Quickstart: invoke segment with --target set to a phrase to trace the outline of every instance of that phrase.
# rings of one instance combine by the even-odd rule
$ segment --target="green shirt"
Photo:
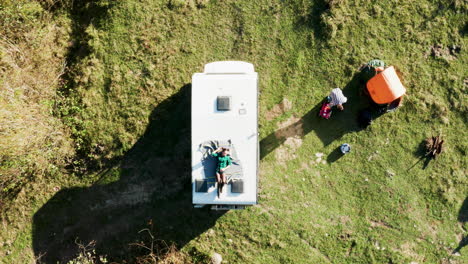
[[[220,153],[213,153],[212,155],[213,157],[217,157],[218,162],[217,163],[217,171],[220,171],[220,169],[223,169],[228,166],[232,164],[230,156],[222,156],[218,154]]]

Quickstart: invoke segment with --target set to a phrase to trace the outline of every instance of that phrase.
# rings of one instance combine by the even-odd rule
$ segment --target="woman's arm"
[[[217,157],[219,152],[223,149],[219,147],[219,148],[214,151],[211,155],[214,157]]]
[[[222,149],[223,148],[219,147],[213,152],[216,153],[217,153],[221,151]]]

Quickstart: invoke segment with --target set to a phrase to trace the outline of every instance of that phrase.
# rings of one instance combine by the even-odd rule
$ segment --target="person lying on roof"
[[[227,168],[229,168],[232,163],[230,155],[229,148],[227,148],[219,147],[219,148],[215,150],[212,154],[213,157],[217,158],[217,161],[216,176],[218,184],[222,184],[220,183],[226,184],[227,182],[225,172]]]
[[[347,99],[343,94],[342,90],[340,88],[336,88],[332,90],[329,96],[329,102],[330,100],[329,106],[331,107],[336,106],[339,110],[343,111],[344,109],[343,104],[347,102]]]

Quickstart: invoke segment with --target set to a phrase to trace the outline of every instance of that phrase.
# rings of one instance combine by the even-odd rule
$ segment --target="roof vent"
[[[218,96],[217,99],[217,110],[220,111],[227,111],[231,110],[231,97],[227,96]]]

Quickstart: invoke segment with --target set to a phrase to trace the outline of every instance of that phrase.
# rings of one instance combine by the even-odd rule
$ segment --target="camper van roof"
[[[192,156],[192,199],[194,204],[199,205],[209,204],[216,205],[251,205],[257,203],[257,177],[258,155],[258,122],[257,118],[258,90],[258,78],[252,64],[244,62],[226,61],[206,64],[204,73],[194,73],[192,80],[192,128],[191,132]],[[207,152],[200,149],[209,141],[218,141],[222,145],[224,141],[232,144],[231,152],[236,152],[238,156],[233,158],[233,162],[238,162],[240,166],[234,166],[226,171],[227,177],[236,180],[228,184],[222,194],[218,196],[217,190],[214,186],[215,169],[208,171],[205,167],[207,163],[205,159]],[[200,184],[197,192],[197,182],[208,180],[208,186]],[[230,172],[236,174],[235,177],[231,177]],[[236,186],[240,182],[243,186]]]
[[[239,61],[217,61],[219,62],[214,62],[206,64],[204,69],[204,73],[209,74],[243,74],[254,73],[254,68],[252,64],[250,63]]]

